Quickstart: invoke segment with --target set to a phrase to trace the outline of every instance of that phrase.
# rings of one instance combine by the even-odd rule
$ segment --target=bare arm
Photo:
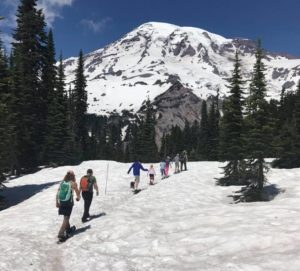
[[[59,208],[60,206],[58,198],[59,193],[60,189],[60,187],[59,187],[56,194],[56,207]]]
[[[76,195],[76,200],[79,201],[80,199],[80,193],[76,182],[74,182],[76,181],[72,182],[72,189],[75,191]]]
[[[80,179],[79,190],[79,194],[81,194],[82,190],[81,185],[81,181]]]
[[[99,190],[96,180],[94,183],[94,189],[96,190],[96,194],[98,197],[99,193]]]

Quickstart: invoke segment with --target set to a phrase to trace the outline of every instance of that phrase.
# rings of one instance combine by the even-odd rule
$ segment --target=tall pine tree
[[[203,100],[202,103],[201,116],[200,127],[200,131],[198,141],[197,154],[198,152],[198,159],[203,160],[208,160],[209,154],[209,134],[210,136],[209,129],[208,117],[207,108],[207,104],[205,100]]]
[[[87,155],[88,149],[87,145],[88,139],[87,121],[86,117],[87,113],[87,106],[88,108],[87,102],[86,79],[84,73],[84,63],[83,54],[82,50],[80,50],[77,67],[75,74],[75,79],[73,93],[74,119],[74,127],[75,141],[79,158],[83,161]]]
[[[282,124],[281,128],[280,141],[280,154],[278,159],[273,162],[273,167],[285,168],[289,168],[300,167],[300,82],[299,80],[297,87],[296,93],[293,95],[289,94],[294,102],[294,105],[288,102],[287,97],[284,102],[281,103],[281,113],[284,109],[286,107],[292,108],[292,113],[285,112],[286,116],[285,120],[281,120]],[[285,107],[285,102],[287,104]]]
[[[265,174],[268,168],[265,162],[264,157],[270,148],[271,131],[268,115],[268,104],[265,98],[267,89],[266,88],[265,73],[264,75],[265,68],[263,61],[263,50],[261,47],[261,42],[258,40],[258,45],[255,56],[256,56],[256,61],[254,65],[252,80],[250,86],[250,93],[247,105],[248,107],[246,121],[247,128],[246,130],[247,158],[249,159],[248,168],[250,174],[248,176],[251,183],[251,189],[245,190],[245,196],[250,198],[248,200],[261,200],[261,194],[266,178]]]
[[[244,149],[243,132],[244,125],[243,116],[243,87],[242,89],[243,82],[241,74],[241,66],[238,53],[236,51],[234,68],[230,82],[229,88],[231,92],[224,102],[223,109],[223,116],[221,120],[219,157],[221,161],[228,161],[226,166],[224,168],[224,176],[217,181],[218,184],[223,185],[240,185],[245,183],[243,168]]]
[[[4,173],[10,170],[12,160],[11,153],[12,141],[14,137],[12,133],[13,132],[10,115],[11,115],[9,104],[10,104],[11,96],[10,88],[9,84],[10,76],[8,64],[8,60],[3,48],[1,38],[0,36],[0,188],[1,186],[1,181],[5,180]]]
[[[145,105],[145,117],[143,121],[141,122],[140,131],[138,142],[138,147],[137,154],[142,162],[150,162],[157,161],[158,157],[158,153],[157,146],[155,140],[155,123],[156,123],[154,110],[149,98],[148,98]]]
[[[14,111],[18,115],[15,119],[16,132],[18,155],[17,160],[17,167],[35,168],[40,161],[40,152],[43,141],[45,116],[40,114],[41,108],[47,107],[44,90],[41,83],[41,76],[45,63],[45,56],[47,40],[45,30],[45,24],[44,17],[41,10],[36,10],[37,0],[21,0],[17,13],[17,27],[14,33],[13,37],[15,41],[13,44],[13,72],[13,91],[15,95]]]

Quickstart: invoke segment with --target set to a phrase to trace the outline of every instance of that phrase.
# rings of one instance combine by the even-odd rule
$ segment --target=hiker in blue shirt
[[[134,191],[137,191],[138,189],[138,185],[140,181],[140,170],[147,171],[149,170],[147,169],[145,169],[139,161],[138,158],[132,165],[129,169],[128,171],[128,175],[133,168],[134,182],[135,182],[134,185]]]

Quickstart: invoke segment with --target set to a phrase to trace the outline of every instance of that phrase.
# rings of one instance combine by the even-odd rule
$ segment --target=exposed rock
[[[160,148],[161,143],[160,140],[164,133],[169,133],[172,127],[173,126],[177,125],[182,129],[187,121],[192,124],[195,120],[200,122],[202,100],[195,95],[192,90],[184,87],[181,83],[177,81],[167,91],[160,95],[155,98],[153,104],[157,108],[156,112],[158,116],[156,130],[156,142]]]
[[[275,70],[274,68],[272,75],[272,79],[276,79],[280,77],[283,78],[287,77],[285,76],[289,74],[289,70],[288,69],[280,68],[276,68]]]
[[[234,38],[233,43],[237,49],[240,49],[238,50],[244,53],[242,54],[255,54],[257,46],[257,43],[255,41],[247,39],[235,39]]]
[[[137,82],[136,83],[135,81],[134,86],[139,85],[149,85],[147,83],[140,81]]]
[[[133,38],[129,39],[124,39],[121,43],[121,45],[124,44],[128,43],[126,44],[132,44],[132,43],[140,41],[140,37],[138,36],[134,36]]]
[[[293,81],[288,81],[286,82],[281,86],[286,89],[292,88],[295,84],[295,82]]]
[[[204,31],[204,32],[201,33],[208,39],[211,40],[211,38],[208,33]]]
[[[177,75],[172,74],[170,75],[166,74],[168,75],[168,80],[167,78],[166,83],[176,84],[179,80],[180,82],[180,77]]]
[[[189,45],[187,49],[182,53],[181,57],[184,57],[188,55],[189,56],[193,57],[196,53],[195,49],[190,45]]]

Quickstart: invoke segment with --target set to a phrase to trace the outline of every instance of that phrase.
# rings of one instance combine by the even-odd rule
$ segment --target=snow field
[[[79,232],[65,243],[57,245],[55,240],[63,217],[58,217],[55,205],[55,196],[59,183],[45,189],[19,204],[0,212],[0,270],[136,270],[169,270],[250,271],[283,270],[296,271],[300,270],[300,235],[299,231],[300,191],[298,184],[300,169],[286,170],[272,169],[268,175],[269,181],[285,191],[269,202],[232,204],[231,194],[239,187],[220,187],[215,185],[215,178],[219,176],[221,164],[216,162],[198,162],[188,163],[188,171],[173,175],[165,180],[160,180],[158,164],[155,164],[157,186],[148,186],[149,181],[146,172],[142,172],[140,188],[144,189],[138,195],[133,195],[129,188],[129,182],[133,179],[131,174],[127,176],[127,171],[130,165],[109,161],[87,161],[76,167],[64,167],[49,169],[11,181],[8,187],[39,185],[61,180],[68,169],[73,168],[78,181],[88,168],[92,168],[100,186],[100,196],[93,199],[91,214],[107,213],[82,225],[83,201],[75,204],[70,223],[76,225]],[[109,162],[108,188],[106,196],[104,193],[107,164]]]

